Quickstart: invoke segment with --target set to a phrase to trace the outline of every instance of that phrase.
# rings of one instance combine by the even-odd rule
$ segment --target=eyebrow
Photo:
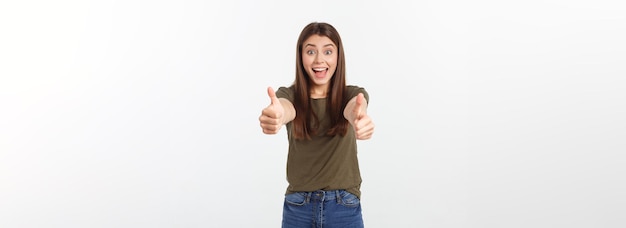
[[[329,46],[333,47],[336,45],[333,44],[327,44],[322,47],[325,47]],[[305,47],[311,46],[316,47],[316,45],[312,44],[306,44]]]

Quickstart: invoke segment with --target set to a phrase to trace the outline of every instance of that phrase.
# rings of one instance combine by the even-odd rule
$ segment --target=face
[[[338,51],[336,46],[327,36],[313,35],[303,42],[302,61],[303,65],[306,72],[313,83],[316,90],[322,89],[324,91],[328,89],[329,83],[335,72],[337,65]]]

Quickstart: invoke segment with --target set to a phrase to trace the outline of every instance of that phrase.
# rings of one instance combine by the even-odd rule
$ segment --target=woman
[[[371,138],[374,131],[374,125],[367,113],[368,94],[364,88],[346,85],[344,51],[340,36],[334,27],[326,23],[311,23],[304,27],[297,41],[296,75],[295,82],[289,87],[281,87],[276,92],[269,86],[268,92],[271,102],[263,111],[259,118],[264,134],[275,134],[286,124],[289,144],[287,164],[287,178],[289,185],[286,192],[283,213],[282,227],[326,227],[363,227],[360,200],[360,190],[361,178],[358,164],[356,139],[363,140]]]

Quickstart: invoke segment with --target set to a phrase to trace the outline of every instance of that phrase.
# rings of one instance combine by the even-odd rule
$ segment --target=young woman
[[[368,95],[364,88],[346,85],[344,51],[340,36],[334,27],[326,23],[311,23],[304,27],[297,41],[296,72],[295,82],[290,87],[281,87],[275,92],[270,86],[267,91],[271,101],[270,105],[263,109],[259,118],[261,127],[265,134],[275,134],[286,124],[289,145],[287,164],[287,178],[289,185],[286,192],[283,213],[282,228],[318,227],[333,228],[363,227],[360,200],[360,191],[361,179],[357,156],[356,140],[370,139],[374,131],[374,125],[367,113]]]

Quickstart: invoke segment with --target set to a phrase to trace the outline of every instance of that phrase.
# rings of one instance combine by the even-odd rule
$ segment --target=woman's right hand
[[[259,116],[260,125],[262,129],[265,134],[277,134],[284,123],[285,110],[283,106],[277,97],[274,91],[271,87],[268,87],[267,91],[271,101],[270,105],[263,109],[260,118]]]

